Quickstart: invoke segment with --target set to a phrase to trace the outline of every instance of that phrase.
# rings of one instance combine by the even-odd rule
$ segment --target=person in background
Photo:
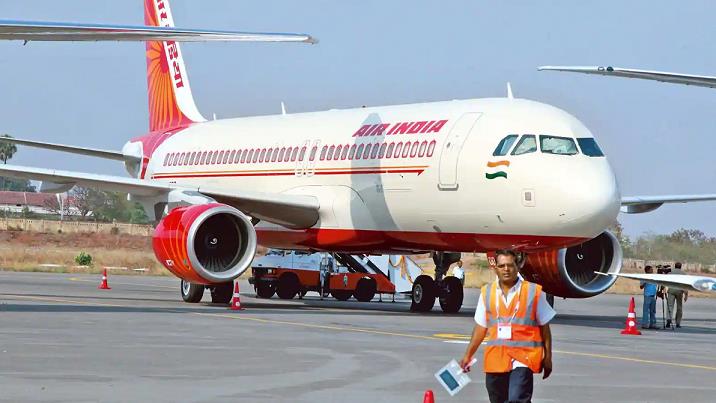
[[[642,323],[641,325],[642,329],[657,329],[656,322],[656,305],[657,285],[652,283],[641,281],[640,285],[640,289],[643,289],[643,299],[644,297],[643,308]],[[652,266],[648,265],[645,268],[645,274],[652,274],[653,270]]]
[[[687,301],[688,297],[688,292],[680,289],[669,287],[666,293],[668,318],[666,322],[666,327],[670,328],[672,324],[672,320],[674,315],[674,306],[676,303],[675,322],[676,328],[680,328],[683,314],[682,307],[682,303]],[[672,274],[683,274],[682,269],[681,271],[682,266],[681,262],[676,262],[673,269]]]
[[[456,264],[456,265],[452,270],[452,275],[458,279],[459,279],[462,284],[464,285],[465,277],[465,273],[463,267],[463,263],[460,259]]]

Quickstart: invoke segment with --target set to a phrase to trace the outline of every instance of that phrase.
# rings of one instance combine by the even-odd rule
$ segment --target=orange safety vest
[[[498,282],[490,283],[482,287],[481,296],[484,300],[488,332],[486,346],[484,354],[484,371],[488,373],[503,373],[512,371],[512,359],[516,360],[526,365],[535,373],[541,372],[544,352],[544,347],[540,328],[537,322],[537,306],[542,289],[540,285],[522,280],[518,295],[514,296],[509,306],[505,307],[504,299],[498,293]],[[498,327],[499,323],[511,323],[511,339],[498,339]]]

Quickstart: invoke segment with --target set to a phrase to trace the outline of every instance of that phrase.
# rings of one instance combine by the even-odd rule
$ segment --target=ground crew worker
[[[683,290],[678,289],[671,287],[667,287],[667,306],[668,318],[666,322],[666,327],[670,328],[674,314],[674,306],[676,302],[675,323],[676,328],[680,328],[683,314],[682,307],[682,302],[686,302],[688,298],[688,292]],[[681,269],[683,265],[679,262],[676,262],[672,274],[683,274]]]
[[[643,301],[642,329],[657,329],[656,322],[656,307],[657,285],[652,283],[641,281],[640,288],[643,289],[643,293],[644,303]],[[648,265],[645,268],[645,273],[649,274],[653,273],[652,266]]]
[[[486,387],[491,403],[516,402],[531,402],[533,387],[533,374],[544,371],[543,379],[549,377],[552,371],[552,351],[551,334],[548,322],[557,314],[548,304],[541,286],[524,280],[518,275],[517,256],[513,250],[496,251],[496,268],[497,280],[482,287],[475,315],[476,322],[470,343],[459,365],[467,372],[469,363],[487,335],[488,340],[484,353],[484,370],[486,374]]]
[[[460,259],[456,264],[456,267],[453,268],[452,271],[453,276],[460,280],[460,281],[464,286],[465,277],[465,273],[463,267],[463,263]]]

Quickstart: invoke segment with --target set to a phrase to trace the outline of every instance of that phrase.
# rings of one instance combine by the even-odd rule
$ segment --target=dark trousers
[[[533,390],[533,372],[528,367],[518,367],[507,373],[486,373],[486,387],[489,397],[491,403],[522,402],[531,402]]]

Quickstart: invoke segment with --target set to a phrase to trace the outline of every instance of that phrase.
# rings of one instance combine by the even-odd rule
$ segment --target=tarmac
[[[177,278],[109,275],[110,290],[98,290],[100,275],[0,272],[0,402],[141,402],[422,402],[424,390],[433,389],[437,402],[487,402],[481,361],[470,372],[473,382],[452,399],[439,385],[432,374],[452,358],[461,358],[471,331],[478,290],[466,290],[465,306],[459,314],[444,315],[437,304],[431,314],[410,313],[407,300],[363,303],[352,301],[320,300],[311,292],[302,300],[256,299],[248,283],[241,282],[243,312],[231,311],[225,306],[211,305],[207,292],[201,304],[182,303]],[[686,304],[682,330],[646,330],[642,336],[621,336],[629,300],[627,295],[603,295],[585,300],[556,300],[558,315],[553,322],[554,373],[546,382],[536,377],[534,402],[614,401],[625,402],[712,402],[716,391],[716,299],[692,298]],[[637,297],[637,317],[641,312],[641,297]]]

